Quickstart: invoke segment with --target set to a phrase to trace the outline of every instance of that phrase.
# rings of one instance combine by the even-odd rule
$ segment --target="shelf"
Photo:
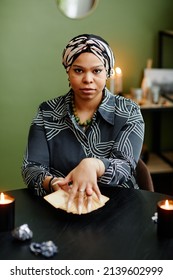
[[[141,108],[141,110],[152,110],[150,111],[155,110],[153,111],[158,110],[169,110],[169,109],[173,110],[173,102],[172,102],[165,97],[163,97],[161,96],[158,104],[154,104],[151,102],[147,100],[144,100],[141,105],[139,104]]]
[[[167,152],[162,152],[162,155],[165,160],[172,166],[173,166],[173,151],[169,151]]]
[[[133,98],[132,94],[128,93],[124,94],[122,95],[126,98],[128,98],[134,101],[140,106],[141,110],[142,111],[146,110],[151,111],[158,111],[169,110],[173,110],[173,102],[167,98],[162,96],[160,97],[159,102],[158,104],[155,104],[150,101],[151,100],[143,99],[139,102],[141,103],[136,102],[137,101]]]
[[[173,173],[173,167],[172,167],[166,162],[161,158],[157,155],[152,153],[149,156],[149,160],[147,164],[147,166],[151,174],[158,174]]]

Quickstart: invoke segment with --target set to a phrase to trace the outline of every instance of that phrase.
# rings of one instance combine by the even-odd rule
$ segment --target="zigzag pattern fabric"
[[[100,37],[92,34],[84,34],[74,38],[70,41],[66,47],[63,52],[62,59],[62,63],[64,66],[67,72],[68,72],[70,67],[73,63],[74,61],[81,53],[86,52],[90,52],[97,56],[101,61],[105,67],[107,72],[107,76],[110,77],[113,73],[114,61],[114,55],[112,51],[107,42]]]
[[[93,157],[101,159],[105,165],[106,169],[105,174],[97,181],[111,186],[130,187],[139,188],[135,184],[134,171],[139,158],[143,142],[144,132],[144,122],[138,105],[131,100],[120,96],[111,94],[107,89],[105,89],[103,101],[96,112],[93,117],[92,123],[88,129],[84,132],[81,127],[76,124],[74,116],[72,112],[71,101],[73,92],[71,91],[65,95],[42,103],[39,108],[37,114],[32,123],[29,134],[27,150],[24,159],[22,169],[22,173],[25,183],[38,195],[46,195],[45,191],[42,186],[43,179],[48,175],[55,175],[59,177],[64,177],[84,158],[89,157]]]

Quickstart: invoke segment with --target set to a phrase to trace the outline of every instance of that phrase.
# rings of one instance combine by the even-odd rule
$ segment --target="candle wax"
[[[164,209],[165,210],[173,210],[173,200],[164,200],[166,201],[161,201],[159,204],[160,208]]]
[[[110,79],[110,92],[114,94],[115,90],[115,75],[113,74]]]
[[[116,87],[115,92],[117,93],[121,93],[122,91],[122,72],[120,68],[118,67],[116,67],[115,72],[115,89]]]
[[[8,204],[12,202],[14,199],[10,198],[9,196],[5,195],[2,193],[0,195],[0,205]]]
[[[8,204],[12,202],[11,200],[7,199],[6,199],[3,201],[0,200],[0,205],[4,204],[2,205],[7,204]]]
[[[171,204],[167,205],[160,205],[160,208],[164,209],[170,211],[168,210],[173,210],[173,205]]]

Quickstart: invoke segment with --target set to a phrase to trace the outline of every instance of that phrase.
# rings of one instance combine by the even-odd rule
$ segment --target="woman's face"
[[[105,86],[106,82],[106,70],[103,64],[99,58],[92,53],[90,53],[86,52],[79,55],[70,68],[68,74],[71,87],[74,91],[75,97],[81,98],[85,100],[91,100],[98,97],[102,98],[102,92]]]

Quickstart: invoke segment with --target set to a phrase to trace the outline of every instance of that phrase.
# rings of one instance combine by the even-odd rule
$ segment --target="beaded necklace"
[[[86,120],[85,122],[81,122],[80,119],[81,118],[77,115],[77,111],[74,103],[74,99],[72,97],[72,107],[73,113],[76,123],[86,129],[92,122],[92,119],[91,118]]]

